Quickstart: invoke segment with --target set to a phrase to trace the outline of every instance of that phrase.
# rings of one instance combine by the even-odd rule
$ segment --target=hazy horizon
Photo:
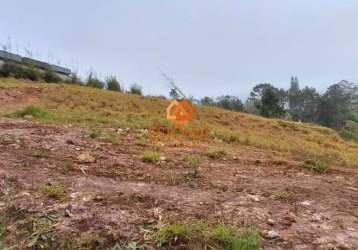
[[[82,0],[54,2],[39,0],[29,2],[14,0],[3,2],[0,20],[0,43],[6,44],[9,36],[13,52],[24,54],[24,47],[32,51],[35,58],[56,63],[61,59],[61,65],[76,69],[84,76],[91,68],[101,77],[113,74],[123,81],[126,87],[135,82],[143,86],[145,94],[169,95],[169,83],[160,75],[159,67],[176,81],[180,88],[188,95],[192,95],[198,98],[205,96],[235,95],[244,100],[256,84],[267,82],[279,87],[288,88],[291,76],[297,76],[302,87],[308,85],[316,88],[321,92],[330,85],[343,79],[358,82],[358,73],[354,66],[358,64],[358,34],[352,30],[357,20],[358,2],[350,1],[317,0],[313,2],[305,0],[235,1],[202,0],[198,1],[116,1],[112,0],[104,2]]]

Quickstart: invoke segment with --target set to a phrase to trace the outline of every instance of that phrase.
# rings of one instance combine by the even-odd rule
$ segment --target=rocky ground
[[[179,220],[223,220],[235,225],[255,226],[262,232],[262,249],[358,249],[358,170],[334,167],[325,174],[317,174],[302,168],[301,163],[293,160],[283,160],[260,150],[241,147],[227,149],[227,155],[214,159],[206,156],[208,144],[187,145],[161,144],[162,157],[158,163],[143,162],[140,157],[150,146],[137,142],[142,132],[135,130],[122,130],[122,141],[117,145],[98,138],[91,138],[87,132],[68,126],[47,125],[34,122],[0,118],[0,189],[3,243],[7,246],[16,245],[14,249],[39,248],[48,245],[50,249],[111,249],[115,246],[126,246],[130,241],[150,249],[155,248],[150,239],[150,235],[159,224]],[[197,155],[202,157],[195,173],[190,172],[191,168],[182,158],[187,155]]]

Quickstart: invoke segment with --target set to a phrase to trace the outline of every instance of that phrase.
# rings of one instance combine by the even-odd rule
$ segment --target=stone
[[[81,163],[94,163],[96,161],[95,157],[92,156],[88,153],[82,153],[84,154],[80,154],[77,158],[77,160]]]
[[[267,232],[266,237],[268,239],[276,239],[280,237],[279,233],[277,231],[271,230]]]

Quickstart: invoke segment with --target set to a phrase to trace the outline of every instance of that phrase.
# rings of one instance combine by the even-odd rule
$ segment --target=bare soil
[[[46,235],[46,239],[39,238],[38,242],[46,242],[52,237],[49,249],[112,249],[116,243],[124,246],[131,240],[155,250],[148,236],[159,224],[179,220],[198,219],[210,221],[223,220],[235,225],[256,226],[261,231],[263,238],[262,249],[358,249],[358,174],[356,170],[336,167],[321,175],[305,170],[300,162],[279,159],[263,151],[242,147],[228,150],[228,156],[214,161],[205,156],[207,145],[200,145],[176,147],[165,145],[161,150],[166,159],[157,164],[145,163],[138,158],[148,146],[137,144],[138,131],[130,130],[124,134],[122,143],[117,146],[100,139],[93,139],[84,131],[68,126],[58,126],[0,118],[0,209],[7,218],[4,242],[6,246],[16,245],[15,249],[27,249],[35,233]],[[189,180],[184,176],[190,169],[182,159],[187,154],[203,155],[198,170],[199,175]],[[60,186],[65,190],[62,197],[54,197],[42,191],[45,186]],[[86,163],[78,160],[78,156],[85,153],[95,158]],[[275,231],[280,236],[270,239],[268,231]]]

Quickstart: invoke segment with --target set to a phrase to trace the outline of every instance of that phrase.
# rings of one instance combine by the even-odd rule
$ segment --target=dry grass
[[[358,144],[346,141],[339,136],[334,130],[311,124],[290,122],[274,119],[268,119],[248,114],[222,110],[214,107],[197,107],[197,117],[209,126],[211,143],[215,148],[217,144],[224,145],[253,147],[266,151],[274,151],[295,156],[310,155],[329,159],[332,164],[338,164],[353,167],[358,167]],[[156,123],[166,124],[165,111],[169,101],[160,98],[148,97],[95,89],[86,87],[66,84],[30,84],[22,81],[10,79],[0,79],[0,88],[27,87],[37,87],[43,89],[37,105],[47,112],[48,116],[40,120],[45,122],[73,124],[77,126],[89,128],[95,127],[99,129],[106,128],[130,127],[135,128],[147,128]]]

